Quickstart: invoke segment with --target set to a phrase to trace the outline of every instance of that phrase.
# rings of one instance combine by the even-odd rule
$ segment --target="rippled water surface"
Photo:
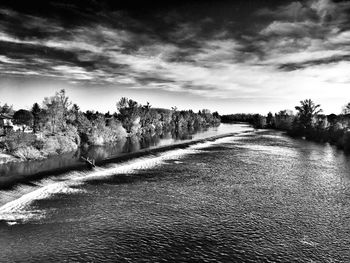
[[[286,262],[350,262],[350,158],[331,146],[291,139],[276,131],[258,131],[221,139],[134,160],[118,165],[113,164],[88,172],[73,172],[38,182],[34,186],[23,186],[7,192],[0,192],[2,200],[8,199],[0,208],[0,262],[82,262]],[[28,187],[34,188],[28,192]]]

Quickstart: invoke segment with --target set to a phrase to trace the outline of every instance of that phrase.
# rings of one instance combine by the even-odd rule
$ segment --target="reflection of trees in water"
[[[172,133],[172,138],[176,140],[185,140],[190,139],[192,138],[190,133],[186,131],[186,132],[179,130],[173,130]]]
[[[82,147],[76,151],[55,156],[52,156],[44,160],[24,162],[12,163],[0,165],[0,175],[9,175],[13,176],[34,174],[43,171],[72,166],[81,163],[80,156],[88,157],[97,160],[105,159],[112,156],[116,156],[123,153],[135,152],[141,149],[157,146],[162,144],[162,140],[166,141],[170,139],[177,140],[187,140],[192,139],[194,134],[208,130],[205,128],[191,128],[189,129],[174,129],[157,133],[144,134],[141,136],[133,136],[114,144],[110,144],[103,146],[98,146]]]
[[[147,134],[146,136],[142,136],[140,139],[140,144],[142,149],[145,148],[151,147],[153,146],[157,146],[161,139],[159,134],[154,133],[152,134]]]
[[[140,138],[139,137],[135,135],[128,138],[123,147],[123,151],[124,153],[128,153],[137,151],[141,149],[140,140]]]
[[[73,157],[76,158],[80,158],[81,154],[81,149],[79,148],[78,147],[77,151],[74,152]]]
[[[124,145],[126,144],[127,140],[128,139],[124,139],[124,140],[117,142],[118,143],[109,144],[102,146],[93,146],[83,149],[82,150],[81,156],[92,158],[96,160],[101,160],[107,158],[111,156],[114,156],[124,152]]]
[[[135,135],[128,138],[123,147],[123,151],[121,152],[127,153],[134,152],[143,149],[160,145],[162,140],[174,139],[175,140],[188,140],[192,139],[194,134],[208,130],[205,128],[194,128],[192,127],[188,129],[174,129],[170,130],[151,133],[145,133],[140,136]]]
[[[189,140],[193,138],[193,135],[199,132],[207,130],[208,129],[192,128],[186,129],[174,129],[167,131],[161,131],[157,133],[156,132],[152,133],[145,133],[141,136],[133,136],[128,139],[123,148],[124,153],[139,151],[138,150],[156,146],[161,144],[161,140],[169,139],[180,140]]]
[[[22,162],[11,163],[0,165],[0,175],[8,175],[12,177],[19,175],[28,175],[37,173],[48,170],[51,170],[64,167],[68,167],[72,165],[76,164],[78,158],[77,152],[72,152],[63,154],[60,155],[52,156],[49,158],[39,161],[41,160]]]
[[[194,134],[208,130],[208,128],[206,127],[190,127],[187,129],[174,129],[171,131],[171,135],[173,139],[178,140],[188,140],[192,139]]]

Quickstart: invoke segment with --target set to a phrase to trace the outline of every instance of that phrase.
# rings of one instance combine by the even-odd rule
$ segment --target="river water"
[[[107,165],[88,172],[72,172],[41,180],[34,185],[20,186],[12,190],[1,191],[0,196],[3,203],[0,209],[0,262],[350,262],[350,157],[330,146],[290,138],[279,132],[263,130],[257,131],[234,124],[230,131],[241,131],[238,135],[219,139],[132,160],[125,163]]]
[[[233,130],[231,125],[225,124],[221,124],[220,126],[214,127],[208,127],[200,129],[188,131],[178,131],[180,132],[169,131],[162,134],[151,134],[142,137],[142,139],[136,136],[128,138],[116,143],[103,146],[98,146],[82,147],[75,151],[62,154],[41,160],[26,162],[17,162],[4,164],[0,164],[0,187],[10,181],[14,178],[18,179],[38,173],[55,170],[63,167],[70,168],[74,168],[85,163],[81,160],[81,156],[91,158],[97,161],[112,157],[124,156],[141,150],[176,144],[223,134],[234,132],[238,132],[242,130],[244,126],[236,126]]]

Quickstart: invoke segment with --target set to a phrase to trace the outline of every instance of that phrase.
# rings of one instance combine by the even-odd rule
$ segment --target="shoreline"
[[[164,152],[175,149],[187,148],[187,147],[195,144],[202,143],[219,139],[227,137],[232,137],[242,133],[247,133],[252,131],[245,131],[241,132],[228,133],[219,135],[211,136],[207,138],[199,139],[191,141],[187,141],[174,144],[144,149],[131,153],[127,153],[116,156],[111,156],[102,160],[95,161],[96,166],[100,166],[105,165],[111,163],[120,163],[141,157]],[[47,176],[56,176],[60,174],[65,173],[72,171],[83,171],[88,170],[86,164],[82,162],[81,164],[64,167],[48,170],[43,171],[27,175],[9,176],[0,176],[0,190],[7,190],[12,188],[21,183],[26,184],[31,184],[31,180],[39,180],[44,178]]]

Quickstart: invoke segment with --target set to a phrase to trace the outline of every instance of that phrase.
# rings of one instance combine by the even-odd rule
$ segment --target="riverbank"
[[[238,126],[225,127],[232,130],[239,128],[237,132],[229,132],[222,134],[210,136],[208,132],[208,137],[199,139],[180,141],[166,145],[156,146],[151,146],[147,148],[138,150],[131,152],[120,153],[99,159],[96,159],[96,165],[99,166],[105,165],[109,163],[121,163],[133,159],[150,155],[156,154],[174,149],[178,149],[185,148],[191,145],[215,140],[226,137],[235,136],[243,130],[250,131],[252,130],[250,126],[246,125],[236,125]],[[52,169],[47,169],[39,171],[33,169],[26,173],[10,174],[10,173],[0,176],[0,189],[6,189],[11,188],[21,183],[28,183],[29,181],[42,179],[48,176],[54,176],[72,171],[82,171],[87,169],[86,163],[79,161],[79,157],[76,156],[77,160],[76,162],[62,162],[62,164]],[[59,156],[55,156],[52,160],[54,163],[60,162]],[[67,156],[67,159],[72,160],[73,154]],[[42,167],[42,165],[39,161],[38,167]],[[30,161],[26,164],[31,165]]]
[[[17,162],[24,161],[20,159],[13,156],[9,154],[4,153],[0,153],[0,165],[3,164],[14,162]]]
[[[266,117],[257,114],[251,116],[247,114],[242,116],[240,115],[236,118],[245,120],[245,123],[252,125],[255,129],[268,129],[285,132],[290,138],[303,139],[309,141],[321,143],[328,143],[335,146],[339,149],[344,150],[345,153],[350,153],[350,114],[345,116],[341,115],[337,116],[333,114],[326,116],[314,116],[311,124],[306,126],[301,124],[298,116],[290,115],[285,115],[272,117],[267,121]],[[223,123],[238,123],[234,121],[235,115],[223,116]]]
[[[81,140],[76,129],[73,128],[64,132],[53,134],[45,132],[29,133],[21,131],[10,132],[5,136],[0,136],[0,147],[1,153],[0,164],[15,162],[22,162],[47,159],[52,156],[78,150],[81,144]]]

